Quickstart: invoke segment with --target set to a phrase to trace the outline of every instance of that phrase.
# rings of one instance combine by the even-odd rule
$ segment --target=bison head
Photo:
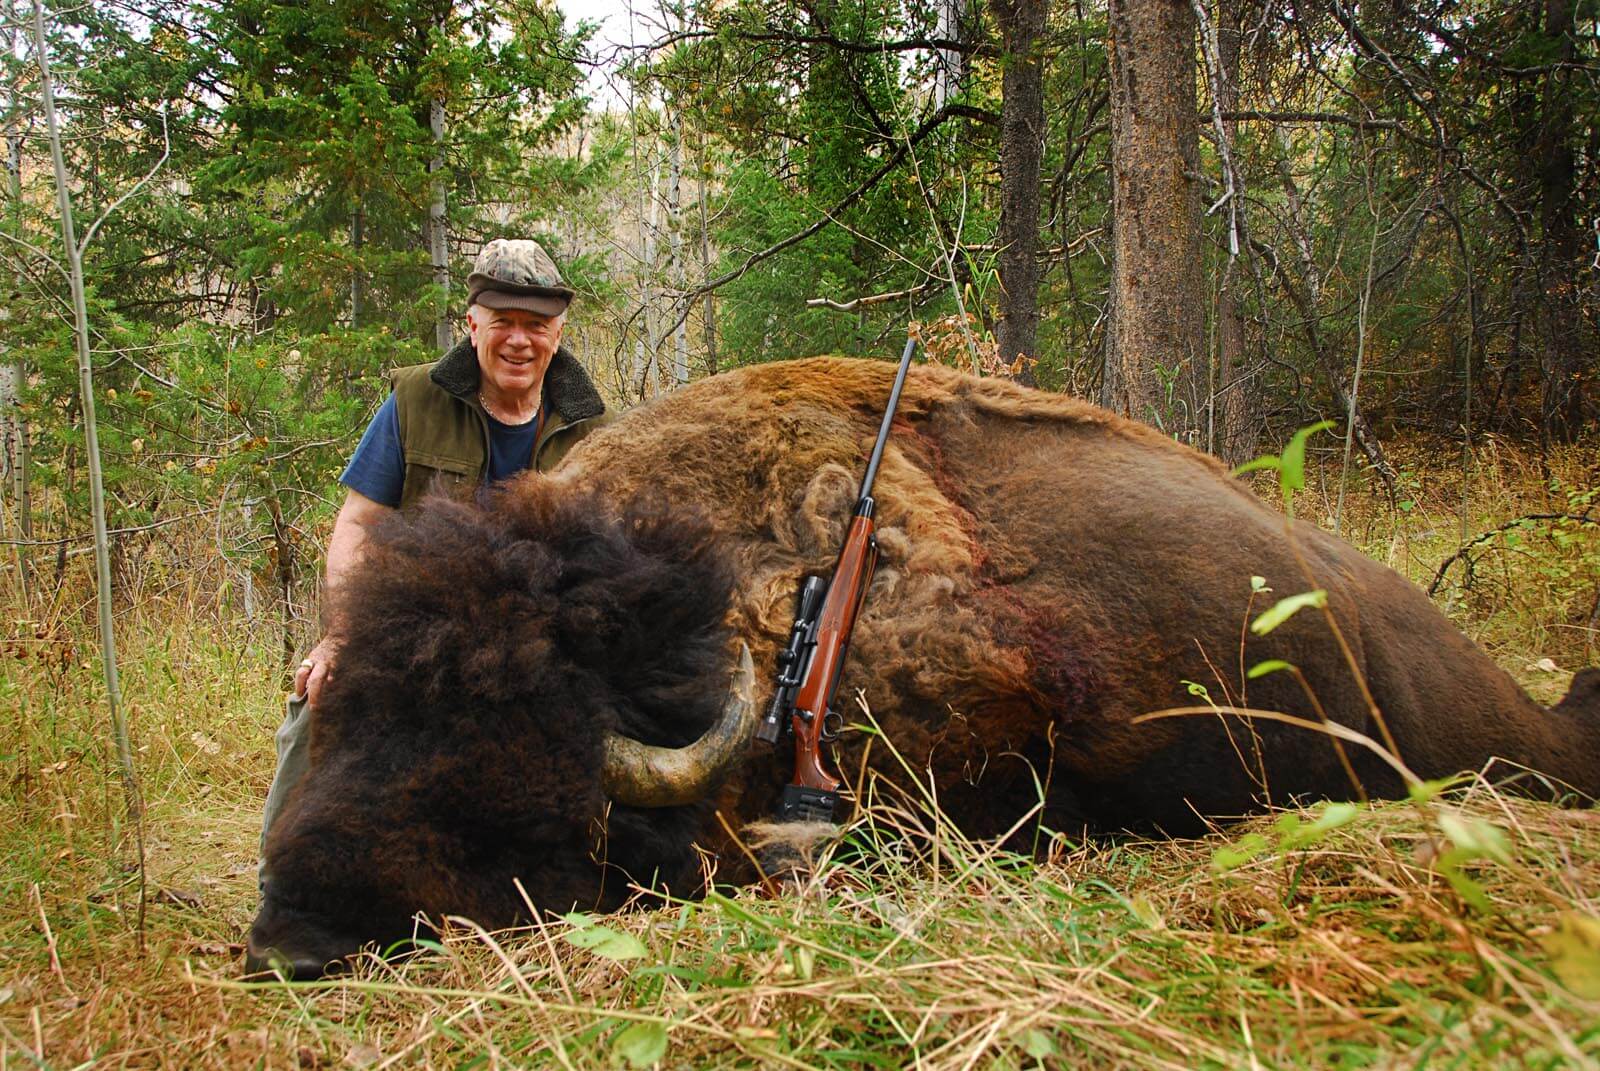
[[[373,941],[383,946],[410,937],[417,912],[503,927],[535,910],[612,909],[626,899],[633,883],[690,891],[699,878],[690,842],[707,817],[708,795],[743,750],[754,721],[748,653],[732,681],[725,616],[732,582],[703,522],[648,503],[621,512],[533,477],[468,504],[439,499],[374,529],[359,569],[341,587],[335,612],[344,639],[335,672],[311,716],[310,770],[291,794],[265,845],[262,906],[249,935],[250,969],[276,963],[305,978]]]

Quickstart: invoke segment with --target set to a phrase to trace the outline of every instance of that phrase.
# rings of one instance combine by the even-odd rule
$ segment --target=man
[[[474,486],[505,479],[524,471],[551,469],[580,438],[606,421],[604,405],[581,365],[559,344],[573,294],[542,247],[532,240],[494,239],[480,253],[468,278],[468,337],[435,363],[399,369],[392,373],[392,391],[367,428],[340,481],[347,489],[327,549],[325,592],[332,593],[359,558],[369,526],[395,510],[411,507],[433,486]],[[288,791],[299,779],[306,765],[305,708],[314,707],[335,666],[340,640],[339,621],[329,618],[323,637],[297,668],[288,716],[277,734],[278,768],[267,801],[262,840]]]

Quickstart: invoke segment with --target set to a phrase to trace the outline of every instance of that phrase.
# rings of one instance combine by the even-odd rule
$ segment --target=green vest
[[[479,486],[487,479],[490,425],[478,397],[480,371],[475,350],[465,339],[437,362],[397,369],[391,375],[405,468],[400,509],[409,508],[436,486],[447,491]],[[583,367],[564,347],[554,355],[543,382],[546,418],[533,451],[532,468],[542,473],[553,469],[583,436],[611,419]]]

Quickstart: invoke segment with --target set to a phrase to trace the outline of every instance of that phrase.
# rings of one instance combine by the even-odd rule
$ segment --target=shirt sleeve
[[[396,401],[392,392],[372,419],[340,479],[341,484],[376,502],[397,509],[401,502],[404,484],[405,462],[400,439]]]

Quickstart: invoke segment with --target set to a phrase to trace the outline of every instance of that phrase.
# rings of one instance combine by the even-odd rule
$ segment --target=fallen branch
[[[185,521],[210,515],[217,512],[220,507],[209,507],[200,510],[156,521],[145,525],[108,529],[106,533],[108,537],[148,532]],[[26,547],[50,547],[93,541],[95,537],[93,532],[45,540],[17,539],[0,540],[0,545]]]
[[[1466,559],[1472,549],[1502,533],[1531,521],[1553,521],[1568,520],[1583,524],[1600,525],[1600,518],[1591,516],[1591,510],[1581,514],[1557,513],[1531,514],[1516,518],[1484,532],[1464,544],[1441,563],[1427,591],[1431,597],[1436,593],[1451,565],[1458,561]]]

